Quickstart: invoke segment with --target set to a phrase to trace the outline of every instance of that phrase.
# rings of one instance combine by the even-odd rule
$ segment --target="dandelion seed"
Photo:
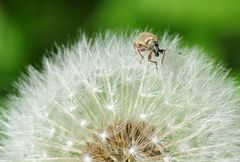
[[[83,159],[84,159],[84,162],[92,162],[92,158],[88,155],[85,155]]]
[[[152,140],[153,143],[156,144],[158,143],[158,139],[155,137],[153,137]]]
[[[54,135],[55,131],[54,127],[53,129],[52,127],[49,131],[49,136],[52,137]]]
[[[106,140],[108,136],[106,132],[105,131],[99,134],[99,138],[100,138],[102,142],[106,141]]]
[[[115,105],[113,104],[110,104],[106,105],[106,108],[109,110],[114,110],[115,109]]]
[[[45,160],[48,156],[46,152],[44,150],[42,157],[43,155],[43,157]]]
[[[136,153],[136,151],[134,147],[132,147],[129,149],[129,153],[132,155]]]
[[[72,141],[67,141],[67,145],[68,147],[72,147],[73,143]]]
[[[80,122],[80,126],[85,127],[87,125],[88,121],[86,119],[82,119]]]
[[[70,108],[69,108],[71,112],[73,111],[78,107],[76,106],[70,106]]]
[[[140,114],[140,118],[143,120],[146,120],[148,116],[147,114],[142,114],[144,113]]]
[[[167,157],[164,157],[164,162],[172,162],[171,158]]]

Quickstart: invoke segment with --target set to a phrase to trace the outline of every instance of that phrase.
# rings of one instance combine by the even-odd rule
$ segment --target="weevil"
[[[140,54],[141,58],[140,62],[141,64],[144,58],[143,54],[140,52],[145,52],[145,51],[149,52],[148,55],[148,61],[154,63],[156,66],[157,69],[157,61],[153,60],[152,59],[152,53],[154,53],[156,57],[159,57],[161,53],[162,57],[161,60],[161,64],[163,64],[163,62],[165,55],[166,49],[163,49],[159,48],[159,46],[158,37],[155,35],[149,32],[143,32],[138,35],[134,43],[134,47],[136,51]]]

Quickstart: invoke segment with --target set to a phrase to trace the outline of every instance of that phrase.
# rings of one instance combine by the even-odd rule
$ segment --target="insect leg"
[[[144,58],[144,57],[139,50],[137,50],[141,57],[140,64],[141,64]]]
[[[137,50],[137,52],[141,57],[140,64],[141,64],[144,58],[144,57],[141,53],[139,49],[136,44],[135,42],[134,45],[135,53]]]
[[[162,55],[161,63],[163,66],[163,62],[165,55],[166,49],[162,49],[160,50]]]
[[[152,57],[152,51],[151,51],[148,56],[148,61],[154,63],[155,63],[156,67],[157,71],[158,70],[157,63],[158,62],[151,59]]]

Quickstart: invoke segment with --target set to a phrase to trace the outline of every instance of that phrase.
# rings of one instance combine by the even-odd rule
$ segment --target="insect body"
[[[162,55],[161,62],[163,65],[163,62],[165,54],[166,49],[161,49],[159,48],[158,37],[153,34],[149,32],[142,32],[144,33],[140,33],[136,39],[134,45],[134,47],[140,55],[141,57],[140,63],[142,63],[144,57],[142,53],[140,53],[145,51],[149,52],[148,54],[148,61],[149,61],[156,64],[157,67],[157,61],[152,60],[152,53],[154,53],[156,57],[159,57],[160,53]]]

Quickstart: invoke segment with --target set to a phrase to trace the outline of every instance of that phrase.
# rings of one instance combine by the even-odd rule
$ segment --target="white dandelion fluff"
[[[39,72],[33,68],[29,68],[29,76],[24,78],[18,85],[19,95],[10,97],[9,105],[7,105],[8,111],[3,112],[1,119],[0,161],[13,162],[45,162],[49,161],[64,162],[180,162],[229,162],[240,161],[240,146],[239,139],[240,135],[238,111],[240,100],[237,95],[238,89],[233,80],[228,77],[222,66],[216,65],[199,50],[195,48],[180,48],[177,37],[173,38],[163,35],[160,42],[160,47],[168,49],[163,65],[157,72],[154,65],[146,61],[140,65],[138,55],[134,53],[133,44],[136,33],[128,37],[121,34],[109,33],[90,42],[84,36],[75,44],[71,47],[65,47],[59,50],[58,54],[52,59],[45,58],[43,71]],[[179,50],[183,55],[178,55]]]

